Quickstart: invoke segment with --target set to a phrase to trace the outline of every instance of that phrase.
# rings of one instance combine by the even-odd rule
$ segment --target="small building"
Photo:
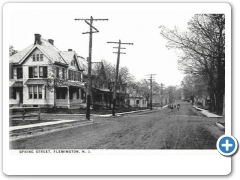
[[[124,101],[126,101],[126,105],[133,107],[148,107],[148,102],[146,98],[146,97],[143,96],[138,93],[136,89],[132,88],[129,87],[128,89],[127,87],[127,91],[129,94],[128,98]]]

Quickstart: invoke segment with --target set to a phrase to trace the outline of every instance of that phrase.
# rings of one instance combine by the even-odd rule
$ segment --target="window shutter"
[[[16,99],[16,89],[15,88],[11,88],[13,89],[13,99]]]
[[[20,79],[19,75],[20,76],[19,72],[19,68],[17,68],[17,79]]]
[[[9,78],[12,79],[13,79],[13,69],[11,65],[9,68]]]
[[[68,70],[68,80],[70,80],[70,70]]]
[[[24,69],[20,68],[20,79],[24,78],[23,77],[23,70]]]
[[[31,67],[29,67],[29,78],[33,78],[33,68]]]
[[[43,69],[43,78],[47,78],[47,66],[44,66]]]

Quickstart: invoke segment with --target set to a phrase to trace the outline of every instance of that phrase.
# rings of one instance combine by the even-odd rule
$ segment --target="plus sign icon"
[[[236,151],[238,147],[238,143],[236,139],[232,136],[222,135],[224,136],[221,136],[218,140],[216,145],[219,152],[220,153],[225,156],[229,156],[233,155]]]

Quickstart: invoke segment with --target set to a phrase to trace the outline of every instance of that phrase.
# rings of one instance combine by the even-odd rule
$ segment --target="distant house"
[[[152,96],[152,100],[153,106],[164,106],[168,104],[169,102],[169,94],[168,90],[164,90],[161,92],[160,90],[158,91],[153,92]]]
[[[128,99],[126,101],[127,104],[132,107],[147,107],[147,101],[145,97],[138,95],[130,95]]]
[[[127,97],[126,99],[126,103],[128,106],[135,107],[146,107],[148,106],[148,102],[146,98],[146,97],[143,96],[138,93],[137,90],[130,87],[127,88],[127,93],[129,93],[128,99]]]
[[[83,69],[79,60],[79,56],[75,52],[70,49],[67,51],[59,51],[54,45],[54,41],[51,39],[43,39],[40,34],[35,34],[34,44],[17,53],[10,57],[10,73],[9,88],[10,94],[9,101],[10,107],[19,106],[37,107],[44,106],[52,106],[72,108],[78,107],[85,102],[85,84],[83,81]]]
[[[111,108],[112,106],[113,89],[109,87],[109,82],[108,82],[105,70],[104,63],[102,62],[92,62],[92,69],[91,73],[92,77],[92,104],[96,106],[101,106]],[[129,96],[128,95],[125,90],[125,85],[120,82],[119,83],[117,83],[121,85],[117,86],[116,94],[117,98],[116,99],[116,106],[119,107],[125,104],[125,98]],[[87,82],[87,67],[84,72],[85,81]],[[121,79],[121,78],[122,77],[118,78]]]

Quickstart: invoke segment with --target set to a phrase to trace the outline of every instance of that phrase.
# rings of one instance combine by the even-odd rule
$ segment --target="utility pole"
[[[92,53],[92,35],[93,33],[97,33],[100,31],[93,26],[93,21],[108,21],[108,19],[93,19],[92,15],[90,18],[91,19],[75,19],[76,21],[78,20],[83,21],[90,26],[90,31],[88,32],[84,32],[81,34],[89,34],[89,55],[87,59],[88,59],[88,76],[87,93],[87,104],[86,119],[89,120],[90,120],[90,112],[91,96],[92,83],[91,78],[91,69]],[[92,30],[94,29],[95,31]]]
[[[155,74],[150,74],[146,76],[151,76],[149,78],[151,79],[147,79],[150,81],[150,108],[152,111],[152,82],[154,79],[153,80],[154,77],[153,76],[157,75]]]
[[[161,109],[163,105],[163,86],[162,82],[160,86],[161,88],[161,93],[160,91],[161,97]]]
[[[118,50],[118,52],[112,52],[115,53],[119,54],[117,56],[117,63],[116,68],[115,81],[113,91],[113,105],[112,112],[112,116],[115,116],[116,99],[116,92],[117,84],[118,76],[119,66],[120,58],[120,54],[127,54],[122,52],[121,53],[121,49],[127,49],[125,48],[121,48],[121,44],[128,45],[133,45],[133,43],[122,43],[120,39],[119,42],[108,42],[106,43],[111,43],[118,44],[118,47],[114,47],[112,48],[117,48]]]

